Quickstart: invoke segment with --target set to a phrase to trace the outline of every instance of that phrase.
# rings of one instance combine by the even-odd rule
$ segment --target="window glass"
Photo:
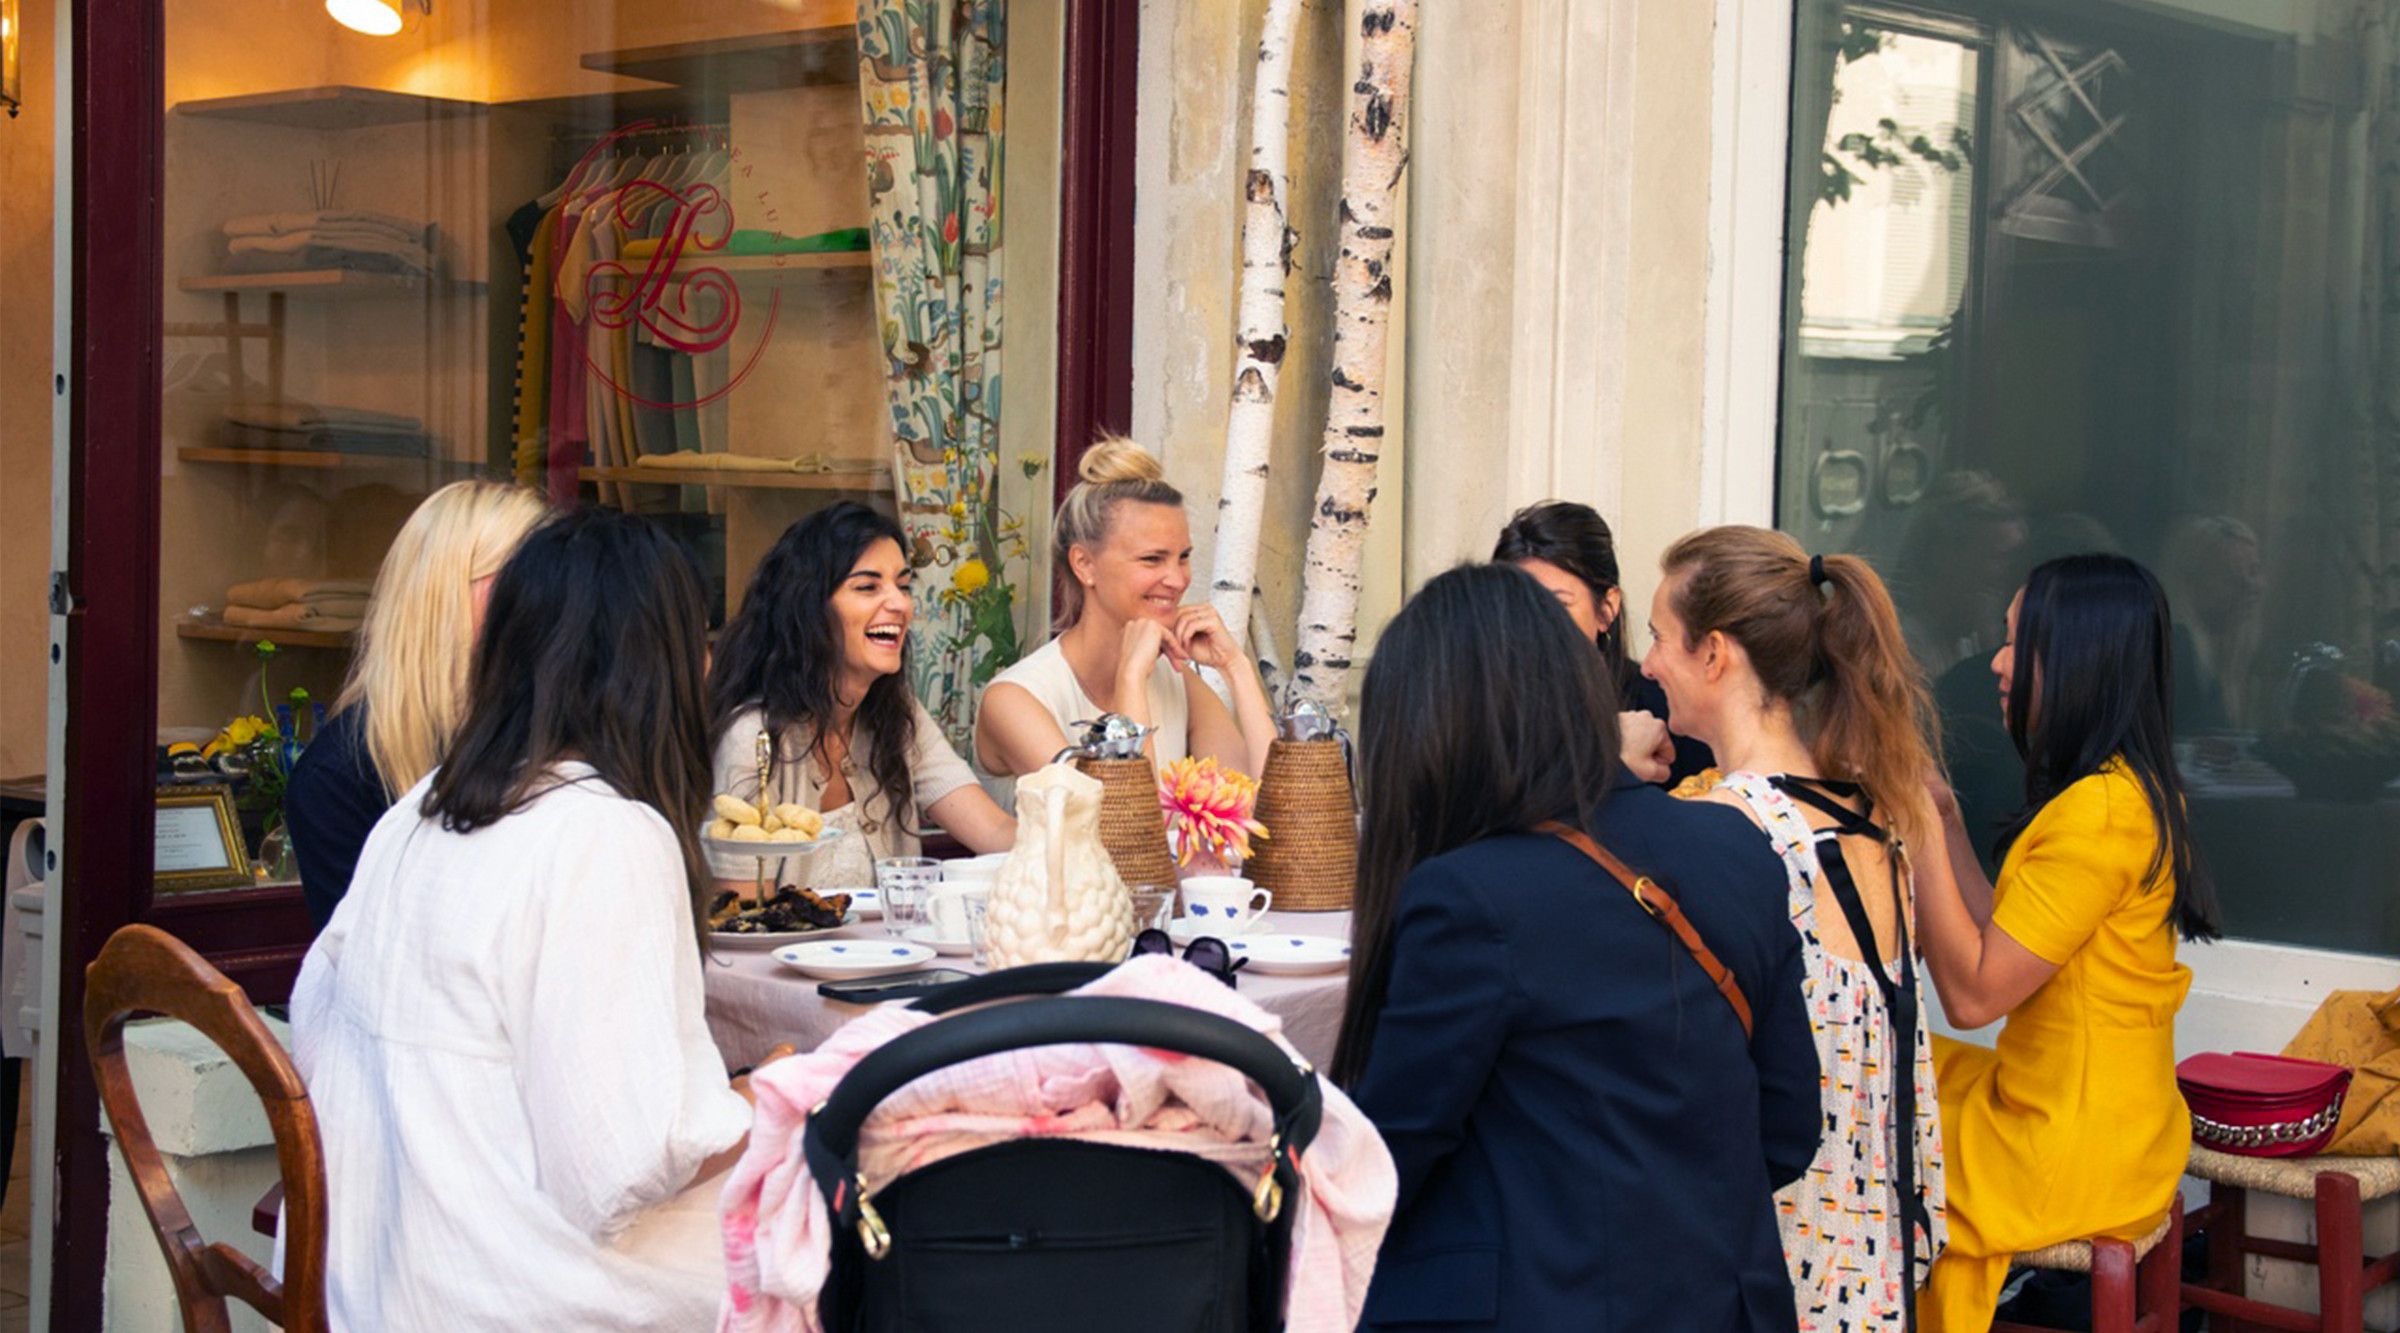
[[[1025,513],[1047,506],[1047,385],[1031,387],[1003,422],[1003,365],[1052,322],[1005,311],[1003,186],[1055,195],[1056,88],[1007,88],[1010,40],[1049,43],[1040,71],[1057,69],[1057,4],[927,6],[887,0],[509,0],[175,0],[168,14],[159,726],[161,789],[226,788],[257,883],[289,883],[294,868],[276,831],[281,773],[341,696],[374,580],[403,524],[427,494],[463,478],[515,481],[559,505],[598,504],[641,514],[675,532],[705,573],[718,621],[738,607],[755,563],[790,523],[841,497],[900,513],[918,566],[917,689],[954,737],[966,734],[977,685],[1013,658],[1040,614]],[[1031,140],[1004,145],[1004,99],[1023,97]],[[222,889],[222,878],[161,881],[161,893]],[[1056,243],[1039,234],[1013,238],[1037,258]]]
[[[1922,8],[1806,0],[1797,9],[1793,181],[1778,486],[1779,521],[1814,550],[1866,553],[1890,579],[1911,645],[1935,682],[1962,802],[1981,833],[1993,832],[2022,800],[2022,771],[2000,726],[1988,658],[2002,635],[2005,603],[2033,564],[2064,553],[2115,549],[2144,560],[2167,584],[2176,613],[2178,752],[2191,788],[2193,824],[2234,936],[2400,954],[2400,719],[2400,429],[2400,194],[2400,100],[2391,27],[2374,0],[2319,5],[2300,29],[2296,11],[2228,26],[2219,8],[2180,3]]]

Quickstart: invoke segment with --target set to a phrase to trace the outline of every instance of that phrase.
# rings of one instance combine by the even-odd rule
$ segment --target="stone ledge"
[[[269,1145],[274,1141],[260,1101],[238,1066],[206,1037],[180,1020],[154,1019],[129,1023],[125,1032],[127,1063],[153,1138],[160,1151],[171,1156],[192,1157],[239,1151]],[[268,1031],[288,1049],[290,1041],[288,1024],[262,1013]]]

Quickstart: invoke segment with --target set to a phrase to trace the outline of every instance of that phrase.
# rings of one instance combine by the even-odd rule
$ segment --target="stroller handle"
[[[866,1119],[890,1094],[929,1072],[991,1054],[1041,1046],[1084,1043],[1139,1045],[1173,1051],[1227,1065],[1257,1083],[1267,1096],[1279,1141],[1275,1170],[1279,1179],[1288,1175],[1319,1129],[1323,1095],[1315,1072],[1262,1034],[1233,1020],[1182,1005],[1133,998],[1053,996],[957,1014],[894,1039],[861,1059],[808,1119],[802,1145],[813,1178],[843,1222],[854,1221],[859,1200],[855,1191],[843,1192],[855,1175],[859,1134]]]

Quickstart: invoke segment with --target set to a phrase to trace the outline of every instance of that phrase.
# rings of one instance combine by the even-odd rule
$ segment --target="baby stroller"
[[[818,1309],[830,1333],[1011,1333],[1022,1330],[1230,1333],[1279,1329],[1297,1188],[1296,1164],[1318,1132],[1323,1098],[1314,1070],[1262,1035],[1230,1020],[1174,1004],[1135,999],[1061,996],[1108,971],[1102,964],[1044,964],[993,973],[917,1001],[915,1008],[951,1016],[893,1040],[861,1060],[808,1119],[802,1149],[834,1219],[831,1269]],[[985,1146],[911,1171],[863,1198],[858,1173],[859,1131],[884,1098],[931,1071],[999,1052],[1065,1043],[1127,1044],[1175,1051],[1232,1066],[1264,1091],[1276,1126],[1273,1167],[1246,1189],[1223,1166],[1181,1153],[1061,1140],[1018,1140]],[[1016,1002],[962,1012],[995,999]]]

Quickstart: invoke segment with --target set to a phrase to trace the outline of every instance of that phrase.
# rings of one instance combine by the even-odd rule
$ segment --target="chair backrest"
[[[139,924],[118,929],[87,969],[83,1029],[104,1110],[172,1274],[187,1333],[225,1333],[230,1328],[227,1296],[239,1299],[291,1333],[318,1333],[326,1328],[323,1293],[326,1210],[323,1150],[314,1113],[297,1071],[238,986],[170,934]],[[233,1059],[261,1098],[275,1141],[285,1194],[284,1259],[281,1282],[232,1246],[201,1237],[165,1166],[138,1102],[124,1050],[123,1029],[129,1018],[148,1013],[180,1020],[201,1032]]]

